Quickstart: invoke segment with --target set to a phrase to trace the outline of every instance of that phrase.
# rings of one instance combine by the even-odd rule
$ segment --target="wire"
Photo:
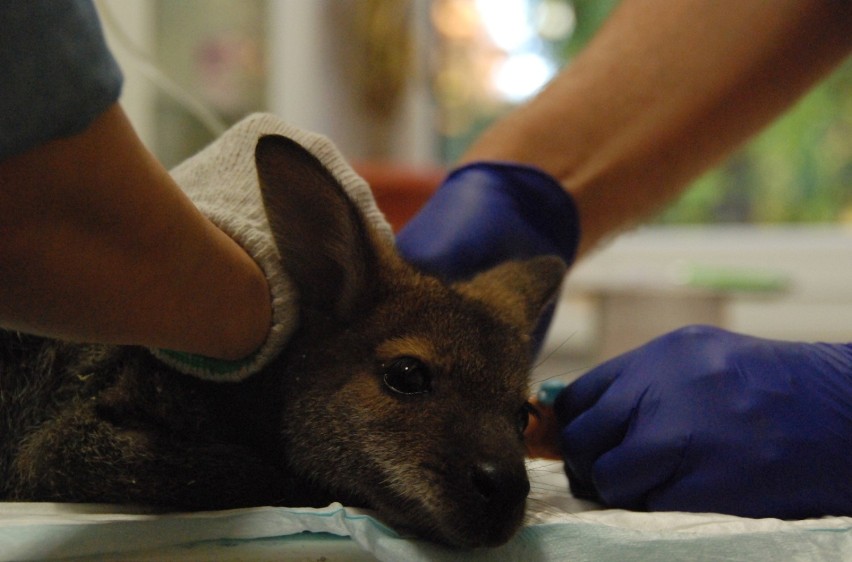
[[[119,23],[105,0],[95,0],[99,12],[104,23],[112,33],[118,42],[127,52],[142,74],[156,87],[175,101],[194,117],[212,134],[217,137],[227,130],[227,125],[217,114],[204,103],[162,71],[150,56],[132,40]]]

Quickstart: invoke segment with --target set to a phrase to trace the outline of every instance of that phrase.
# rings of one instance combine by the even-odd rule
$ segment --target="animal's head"
[[[300,293],[301,327],[285,355],[283,435],[290,470],[329,490],[338,500],[375,509],[388,523],[426,538],[457,546],[499,545],[509,539],[521,524],[529,485],[525,469],[522,435],[530,413],[528,381],[531,349],[530,334],[540,312],[556,292],[566,268],[557,257],[503,264],[464,283],[449,286],[415,271],[398,257],[392,245],[375,234],[329,172],[306,150],[283,136],[266,136],[259,140],[256,155],[265,204],[285,269],[293,278]]]

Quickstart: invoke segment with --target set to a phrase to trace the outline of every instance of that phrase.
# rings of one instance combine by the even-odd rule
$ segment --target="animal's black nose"
[[[511,506],[523,500],[529,494],[530,485],[523,466],[517,467],[497,462],[482,462],[474,465],[471,471],[471,480],[474,488],[485,501],[495,506]]]

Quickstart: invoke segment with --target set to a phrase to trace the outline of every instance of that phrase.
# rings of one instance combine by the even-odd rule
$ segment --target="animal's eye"
[[[530,415],[540,419],[540,414],[536,408],[530,402],[525,402],[518,413],[517,426],[519,434],[523,435],[529,424],[529,419]]]
[[[404,356],[382,365],[384,385],[395,392],[408,395],[425,393],[431,391],[431,374],[429,368],[420,360],[414,357]]]

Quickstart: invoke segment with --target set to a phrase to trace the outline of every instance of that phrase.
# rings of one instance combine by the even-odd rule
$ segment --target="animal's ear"
[[[567,268],[562,260],[554,256],[542,256],[524,261],[509,261],[479,274],[469,281],[454,286],[458,291],[467,296],[485,303],[505,321],[520,328],[525,333],[531,333],[546,305],[556,297]]]
[[[361,307],[371,301],[371,273],[376,270],[376,251],[362,215],[335,178],[315,156],[293,140],[279,135],[267,135],[259,139],[255,152],[257,170],[266,212],[282,261],[283,268],[294,280],[298,288],[302,305],[320,310],[343,322],[351,320]]]

